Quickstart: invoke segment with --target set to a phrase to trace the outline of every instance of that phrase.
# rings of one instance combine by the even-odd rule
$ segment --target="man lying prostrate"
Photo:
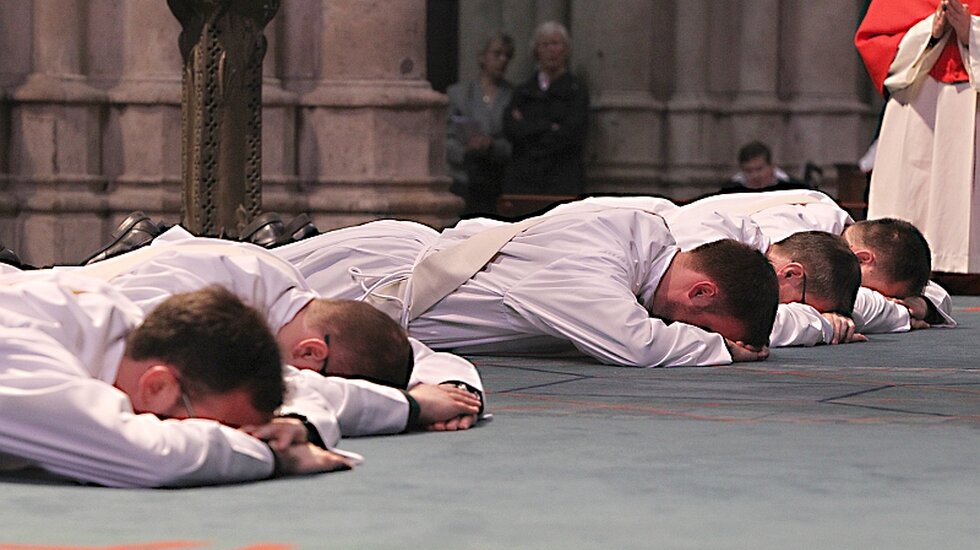
[[[928,243],[917,228],[907,222],[890,219],[868,220],[856,222],[827,195],[818,191],[801,190],[713,196],[688,204],[666,215],[667,219],[709,216],[716,212],[749,216],[774,243],[794,233],[804,231],[822,231],[844,236],[861,263],[863,286],[855,306],[855,317],[859,330],[866,333],[897,332],[914,328],[956,326],[951,314],[951,303],[948,293],[937,284],[928,280],[931,273],[931,257]]]
[[[535,354],[568,350],[570,346],[607,364],[641,367],[726,364],[732,361],[764,359],[778,295],[775,274],[763,255],[733,241],[721,241],[693,251],[679,252],[661,217],[639,210],[610,210],[582,214],[545,216],[514,224],[483,219],[466,220],[440,233],[414,222],[385,220],[325,233],[271,251],[294,264],[317,291],[328,296],[371,300],[405,324],[412,335],[436,349],[449,349],[464,353]]]
[[[818,191],[800,190],[711,196],[683,206],[670,206],[669,201],[655,197],[595,197],[562,205],[565,211],[592,209],[589,203],[615,207],[654,208],[666,218],[679,245],[683,250],[719,238],[732,238],[766,251],[769,242],[778,242],[799,231],[822,231],[837,235],[842,233],[859,259],[863,280],[869,282],[858,291],[851,319],[839,315],[823,313],[823,321],[815,310],[793,304],[780,306],[771,341],[772,346],[846,342],[865,338],[852,335],[907,331],[911,328],[954,326],[948,292],[930,281],[919,296],[909,290],[897,294],[895,290],[909,287],[909,280],[927,278],[930,271],[928,245],[915,227],[892,219],[855,222],[830,197]],[[872,247],[859,247],[849,236],[874,227]],[[875,261],[886,263],[892,275],[883,279],[875,273],[890,273],[885,269],[875,269]],[[894,266],[903,266],[903,272],[895,271]],[[892,291],[887,296],[876,290]]]
[[[931,275],[931,253],[928,243],[920,231],[909,222],[887,218],[864,220],[848,226],[843,230],[843,235],[861,262],[863,283],[875,294],[881,294],[908,308],[913,328],[940,327],[956,327],[956,321],[951,317],[952,305],[948,292],[939,285],[928,279]]]
[[[356,460],[306,442],[304,426],[295,419],[277,419],[278,424],[292,426],[293,438],[276,438],[268,444],[235,427],[264,433],[283,399],[284,387],[279,352],[274,338],[260,314],[223,288],[211,287],[170,297],[146,317],[130,300],[101,281],[69,273],[4,275],[0,298],[0,469],[39,468],[69,479],[117,487],[167,487],[238,482],[266,478],[278,474],[299,474],[350,468]]]
[[[692,250],[703,244],[723,239],[732,239],[765,253],[776,270],[779,283],[779,305],[769,342],[771,347],[864,341],[864,337],[854,331],[854,322],[849,318],[861,278],[857,260],[843,239],[826,233],[806,232],[785,239],[774,245],[749,216],[723,214],[708,208],[680,215],[684,209],[662,198],[618,196],[614,197],[594,197],[563,204],[549,211],[545,215],[586,213],[600,209],[633,209],[654,210],[662,214],[670,227],[671,233],[681,250]]]
[[[177,226],[155,239],[151,245],[82,267],[61,268],[105,280],[147,312],[174,293],[220,283],[265,314],[282,351],[284,363],[319,374],[295,374],[289,378],[295,384],[307,384],[330,397],[331,409],[344,411],[338,415],[340,435],[349,436],[403,432],[416,408],[425,427],[433,429],[466,429],[474,423],[482,401],[482,384],[471,362],[447,353],[438,354],[418,343],[411,345],[404,330],[388,317],[367,304],[346,300],[320,299],[295,269],[260,246],[224,240],[194,237]],[[284,411],[306,415],[318,429],[316,399],[302,403],[291,397]],[[378,383],[397,388],[411,388],[408,393],[378,386]],[[341,408],[340,404],[360,403],[362,405]],[[329,376],[330,381],[319,381],[321,373]],[[311,395],[297,390],[289,395]],[[361,380],[336,380],[335,376]],[[329,426],[323,438],[332,435]]]

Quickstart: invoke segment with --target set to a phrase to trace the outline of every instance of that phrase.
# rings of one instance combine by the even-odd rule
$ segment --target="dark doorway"
[[[449,85],[455,83],[458,79],[458,24],[459,0],[427,0],[426,7],[426,49],[426,66],[427,78],[434,90],[444,93]]]

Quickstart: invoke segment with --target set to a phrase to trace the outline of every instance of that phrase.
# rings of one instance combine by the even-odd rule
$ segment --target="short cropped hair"
[[[722,300],[723,313],[731,316],[743,323],[745,332],[744,343],[755,346],[767,346],[777,310],[779,293],[776,275],[768,259],[758,250],[730,239],[723,239],[702,245],[691,251],[694,269],[710,277],[718,286]]]
[[[923,234],[912,224],[906,221],[892,218],[881,218],[873,220],[866,220],[858,222],[846,230],[855,240],[875,253],[878,267],[884,275],[896,283],[907,286],[907,296],[920,295],[931,277],[931,253],[929,245]]]
[[[514,40],[508,33],[501,31],[495,31],[485,36],[482,43],[479,51],[479,55],[486,54],[495,43],[500,43],[503,47],[509,51],[511,58],[514,53]]]
[[[197,291],[177,294],[164,301],[147,316],[143,323],[127,336],[126,355],[135,360],[155,359],[171,364],[179,371],[182,383],[192,395],[222,394],[243,388],[250,393],[252,405],[260,412],[271,414],[282,404],[285,390],[280,352],[277,342],[263,315],[222,286],[213,285]]]
[[[738,152],[738,162],[740,165],[757,158],[764,158],[767,164],[772,164],[772,156],[771,151],[768,146],[761,142],[756,140],[743,145]]]
[[[413,369],[413,353],[406,331],[390,317],[368,303],[352,300],[339,300],[319,299],[311,303],[309,324],[322,332],[329,341],[326,375],[362,379],[401,389],[407,388]]]
[[[805,270],[807,294],[827,302],[831,305],[830,312],[851,316],[858,290],[861,284],[861,270],[859,261],[843,238],[837,235],[821,231],[807,231],[794,234],[773,245],[773,250],[791,261],[800,263]]]

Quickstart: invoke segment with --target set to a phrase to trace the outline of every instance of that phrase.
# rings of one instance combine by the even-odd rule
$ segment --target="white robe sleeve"
[[[126,272],[111,279],[111,284],[136,303],[144,312],[148,312],[175,293],[197,290],[212,284],[223,285],[248,304],[258,309],[266,319],[274,333],[290,320],[308,303],[317,297],[316,293],[308,288],[300,275],[291,271],[293,267],[279,258],[265,254],[220,255],[212,251],[195,250],[193,244],[175,245]],[[80,268],[78,272],[85,273],[85,268]]]
[[[636,209],[660,215],[665,215],[679,208],[676,204],[665,198],[649,196],[594,196],[559,204],[547,211],[544,215],[556,215],[572,213],[586,213],[604,209],[617,208]]]
[[[671,366],[696,366],[730,364],[732,360],[722,336],[682,323],[666,324],[663,320],[651,317],[631,289],[630,278],[621,259],[602,253],[567,257],[535,273],[511,288],[504,298],[505,305],[545,334],[569,341],[580,351],[608,364],[642,367]]]
[[[811,346],[831,343],[833,336],[833,326],[816,309],[806,304],[798,303],[778,304],[776,317],[770,339],[770,347]]]
[[[731,215],[717,211],[703,212],[698,216],[681,215],[679,210],[665,218],[678,247],[682,250],[687,251],[692,250],[704,244],[724,239],[731,239],[749,246],[765,254],[769,248],[770,240],[750,217],[741,215]]]
[[[321,419],[327,419],[320,434],[325,443],[333,446],[341,436],[350,437],[402,433],[407,427],[409,409],[408,400],[401,390],[364,381],[322,376],[310,370],[298,370],[289,367],[287,377],[291,392],[281,410],[282,414],[298,413],[304,416],[321,431]]]
[[[974,90],[980,90],[980,55],[970,52],[980,52],[980,16],[971,15],[970,20],[970,34],[968,42],[969,46],[965,48],[960,42],[958,45],[960,53],[970,80],[971,85]]]
[[[91,378],[80,363],[57,342],[35,329],[2,329],[0,337],[0,410],[4,411],[0,429],[0,455],[20,459],[56,474],[83,481],[117,487],[183,486],[247,481],[271,476],[274,468],[273,454],[266,444],[239,431],[208,420],[162,420],[152,414],[135,414],[126,395],[105,382]]]
[[[932,68],[944,48],[947,41],[951,39],[952,32],[947,32],[937,44],[930,48],[928,44],[931,38],[934,14],[931,14],[914,25],[908,30],[900,42],[894,59],[889,69],[889,74],[884,81],[884,87],[894,94],[898,93],[908,88],[925,77]]]
[[[930,281],[923,291],[923,297],[931,302],[944,321],[930,326],[940,328],[951,328],[957,326],[957,322],[952,318],[952,305],[950,296],[946,290],[935,282]]]
[[[409,384],[409,388],[421,383],[434,385],[450,381],[458,381],[463,382],[482,392],[484,391],[481,378],[476,368],[470,361],[452,353],[434,351],[417,339],[409,337],[409,341],[412,347],[414,355],[414,367]]]
[[[910,316],[907,308],[888,299],[881,294],[866,287],[860,287],[855,302],[852,316],[856,326],[855,330],[863,334],[874,334],[904,332],[911,330]]]
[[[846,226],[853,224],[853,220],[847,212],[828,199],[829,202],[822,202],[803,204],[789,204],[770,207],[756,213],[751,216],[761,229],[773,242],[777,243],[794,234],[806,231],[821,231],[837,235],[841,235]]]

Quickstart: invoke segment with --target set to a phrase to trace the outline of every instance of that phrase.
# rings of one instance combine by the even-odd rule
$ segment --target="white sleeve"
[[[798,303],[778,304],[776,317],[770,339],[770,347],[811,346],[831,343],[833,335],[833,326],[817,310],[806,304]]]
[[[312,370],[297,370],[290,367],[291,373],[288,378],[290,389],[296,393],[289,396],[281,410],[283,414],[297,413],[306,417],[320,430],[319,418],[324,418],[324,409],[334,416],[339,433],[333,430],[328,420],[325,431],[321,436],[328,445],[335,444],[338,436],[349,437],[402,433],[407,427],[409,409],[408,400],[401,390],[364,381],[322,376]]]
[[[162,420],[152,414],[134,414],[127,396],[107,383],[88,377],[79,361],[49,337],[31,329],[4,329],[0,342],[0,410],[4,411],[0,429],[0,453],[21,458],[51,472],[79,480],[117,487],[181,486],[238,482],[269,477],[275,468],[273,454],[266,444],[242,432],[209,420]]]
[[[510,289],[504,297],[504,304],[545,334],[569,341],[580,351],[608,364],[643,367],[670,366],[695,366],[729,364],[732,360],[722,336],[679,322],[667,324],[661,319],[651,317],[631,289],[630,277],[624,268],[624,260],[604,253],[567,257],[537,271]]]
[[[688,251],[704,244],[724,239],[731,239],[749,246],[765,254],[769,247],[770,241],[757,224],[749,216],[733,215],[713,211],[694,216],[684,215],[669,216],[666,218],[671,232],[678,246],[683,250]]]
[[[889,73],[884,82],[884,87],[893,94],[910,87],[914,83],[925,77],[932,68],[944,48],[947,41],[951,39],[953,32],[947,32],[939,42],[930,48],[928,44],[932,36],[933,13],[925,18],[914,25],[907,31],[900,42],[894,59],[889,69]]]
[[[458,381],[463,382],[482,392],[484,391],[481,378],[475,366],[469,361],[455,354],[446,352],[435,352],[417,339],[410,337],[409,339],[414,355],[414,367],[409,384],[409,388],[421,383],[428,384],[438,384],[450,381]]]
[[[594,196],[559,204],[547,211],[544,215],[553,215],[573,213],[588,213],[603,209],[622,208],[640,210],[661,215],[665,215],[679,208],[676,204],[665,198],[649,196]]]
[[[964,61],[964,66],[968,74],[972,87],[976,90],[980,90],[980,55],[974,53],[980,51],[980,16],[975,15],[971,15],[970,20],[970,25],[968,47],[964,47],[961,42],[958,45],[961,57]]]
[[[866,287],[860,287],[856,298],[852,317],[856,326],[855,330],[863,334],[874,334],[904,332],[910,330],[910,316],[907,308],[890,300],[881,294]]]
[[[946,290],[931,280],[923,290],[923,297],[927,300],[932,303],[938,313],[943,319],[943,323],[932,324],[931,327],[944,328],[951,328],[957,326],[957,322],[952,317],[952,305],[950,296]]]
[[[213,252],[195,251],[191,243],[171,246],[171,250],[155,255],[126,273],[113,277],[111,284],[136,303],[145,312],[149,312],[174,293],[198,290],[213,283],[223,285],[247,303],[258,309],[265,317],[274,333],[294,317],[302,307],[318,296],[306,284],[301,275],[291,272],[292,266],[273,256],[244,254],[234,255],[221,255]],[[79,272],[84,273],[84,267]]]
[[[821,231],[840,236],[846,226],[855,223],[847,212],[828,199],[829,202],[823,201],[815,203],[801,204],[789,204],[773,206],[756,213],[751,216],[761,229],[772,241],[777,243],[794,234],[806,231]]]

